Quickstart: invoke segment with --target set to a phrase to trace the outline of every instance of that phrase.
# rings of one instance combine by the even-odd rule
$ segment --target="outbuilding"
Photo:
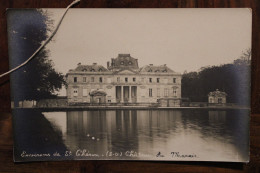
[[[226,98],[227,94],[225,92],[219,91],[217,88],[216,91],[210,92],[208,95],[208,103],[219,104],[225,104],[226,102]]]

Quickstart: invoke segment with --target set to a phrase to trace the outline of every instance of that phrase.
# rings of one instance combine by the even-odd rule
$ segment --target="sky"
[[[176,72],[182,73],[185,71],[189,72],[198,70],[202,67],[230,63],[241,56],[242,52],[251,47],[251,38],[252,14],[250,9],[243,8],[209,9],[175,9],[171,8],[157,9],[91,9],[70,9],[64,19],[59,29],[51,42],[46,47],[50,52],[50,59],[53,60],[55,68],[60,72],[66,74],[68,70],[76,68],[78,63],[87,64],[97,63],[106,67],[106,62],[111,60],[111,58],[116,58],[119,53],[129,53],[133,57],[138,59],[139,67],[150,64],[159,65],[167,64],[167,66]],[[49,13],[50,17],[54,22],[55,27],[60,17],[65,9],[45,9]]]

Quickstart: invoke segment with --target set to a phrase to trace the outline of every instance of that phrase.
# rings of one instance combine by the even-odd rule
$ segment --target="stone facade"
[[[117,58],[112,58],[111,62],[107,62],[107,68],[104,67],[95,63],[91,65],[82,65],[80,62],[77,67],[66,74],[67,80],[67,93],[68,103],[157,103],[161,99],[180,100],[175,102],[178,106],[180,105],[181,93],[181,74],[173,71],[165,65],[155,66],[152,64],[139,68],[138,64],[138,60],[130,56],[130,54],[119,54]]]

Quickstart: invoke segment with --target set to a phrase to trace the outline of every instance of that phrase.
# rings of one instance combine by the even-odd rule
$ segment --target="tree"
[[[182,97],[188,97],[192,101],[203,102],[207,102],[208,97],[208,93],[217,89],[218,89],[227,93],[227,102],[231,103],[235,103],[245,105],[249,105],[250,101],[250,69],[251,71],[250,63],[250,59],[251,53],[247,50],[239,59],[235,60],[233,64],[226,64],[218,66],[210,66],[201,68],[199,72],[192,72],[183,74],[182,81]]]
[[[250,48],[248,49],[244,52],[242,52],[242,54],[239,59],[234,60],[234,64],[238,64],[236,65],[241,64],[242,64],[242,63],[250,65],[251,61],[251,49]]]
[[[52,22],[49,18],[47,13],[41,10],[31,9],[26,10],[8,10],[8,27],[10,66],[12,68],[20,64],[29,58],[40,46],[43,41],[47,39],[48,35],[48,31],[50,31],[52,24],[53,26]],[[59,90],[65,83],[64,76],[60,73],[55,70],[53,62],[48,58],[49,52],[44,47],[28,64],[16,71],[11,75],[12,94],[12,98],[14,101],[27,100],[38,100],[46,98],[51,98],[55,97],[54,92]]]

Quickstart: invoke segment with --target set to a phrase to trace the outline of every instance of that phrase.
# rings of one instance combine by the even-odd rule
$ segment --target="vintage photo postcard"
[[[62,160],[142,160],[165,161],[200,161],[249,162],[249,144],[251,43],[252,13],[250,9],[236,9],[70,9],[52,40],[25,66],[11,74],[11,89],[14,142],[14,162]],[[35,51],[52,33],[65,9],[7,9],[10,69],[19,65],[31,56]]]

